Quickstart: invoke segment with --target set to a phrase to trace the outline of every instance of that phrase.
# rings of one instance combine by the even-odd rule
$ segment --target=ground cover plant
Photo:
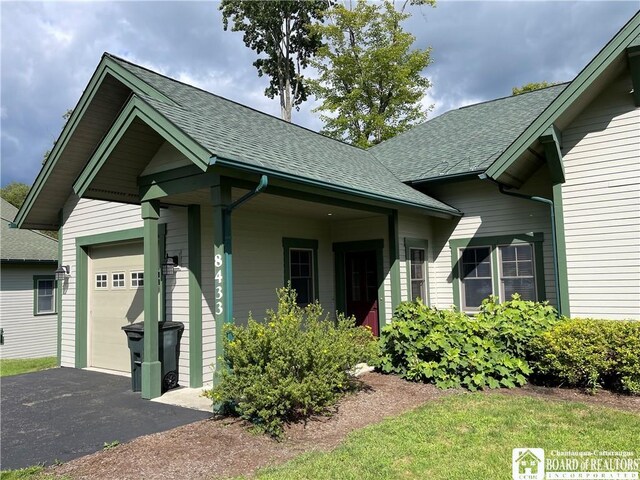
[[[370,330],[356,326],[353,319],[340,316],[334,321],[325,316],[320,305],[315,303],[302,307],[298,305],[295,290],[288,287],[278,290],[278,308],[267,312],[267,319],[262,323],[250,317],[247,326],[233,325],[227,327],[224,354],[228,369],[222,373],[219,384],[206,394],[221,411],[232,413],[250,421],[260,430],[277,437],[281,436],[285,423],[301,420],[313,415],[327,413],[342,395],[354,387],[355,383],[351,372],[357,363],[372,360],[377,350],[376,342]]]
[[[640,322],[585,319],[573,319],[561,322],[535,339],[533,343],[534,377],[535,382],[551,385],[561,385],[586,388],[594,392],[598,388],[605,388],[625,393],[640,394]]]
[[[532,339],[558,322],[557,310],[547,304],[522,300],[517,294],[511,300],[500,304],[494,296],[483,301],[479,314],[472,316],[453,310],[441,310],[424,305],[421,301],[403,303],[396,309],[392,323],[382,328],[381,343],[381,355],[376,366],[384,373],[395,373],[408,380],[430,382],[441,388],[463,387],[472,390],[488,388],[523,386],[532,370],[527,360]]]
[[[16,375],[26,373],[34,372],[51,368],[55,368],[57,365],[57,357],[45,357],[43,358],[21,359],[4,359],[0,360],[0,377]]]
[[[524,446],[569,451],[637,451],[637,433],[640,429],[640,415],[577,403],[552,401],[494,393],[489,394],[475,393],[449,396],[413,411],[352,433],[343,444],[333,451],[324,453],[316,452],[307,453],[282,466],[263,470],[255,476],[260,479],[297,480],[343,479],[348,480],[422,478],[433,480],[467,480],[473,478],[507,480],[512,478],[511,465],[512,448]]]

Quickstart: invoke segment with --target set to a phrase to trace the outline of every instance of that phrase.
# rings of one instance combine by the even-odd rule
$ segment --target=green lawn
[[[45,358],[21,359],[4,359],[0,360],[0,377],[4,377],[14,375],[33,372],[53,368],[57,366],[57,357],[43,357]]]
[[[307,480],[324,479],[428,479],[432,480],[511,479],[512,448],[528,447],[568,451],[611,450],[637,451],[640,428],[640,415],[599,407],[498,394],[478,394],[454,395],[414,411],[352,433],[343,444],[332,452],[305,454],[280,467],[262,470],[256,477],[262,479],[303,479]]]

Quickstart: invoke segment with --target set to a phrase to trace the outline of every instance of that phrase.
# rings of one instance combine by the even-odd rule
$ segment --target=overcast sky
[[[224,32],[217,2],[5,2],[0,0],[1,30],[0,72],[1,120],[1,185],[16,181],[32,184],[40,168],[44,151],[48,150],[63,126],[62,113],[75,106],[104,50],[186,82],[269,113],[279,115],[278,101],[265,98],[263,93],[267,80],[258,78],[253,63],[256,55],[244,46],[240,33]],[[571,2],[461,2],[440,0],[436,8],[417,7],[405,27],[416,36],[416,47],[433,46],[433,63],[423,72],[433,83],[425,102],[436,105],[430,117],[460,106],[509,95],[512,87],[535,81],[570,81],[638,9],[639,1]],[[321,125],[309,102],[293,115],[295,122],[319,131]]]

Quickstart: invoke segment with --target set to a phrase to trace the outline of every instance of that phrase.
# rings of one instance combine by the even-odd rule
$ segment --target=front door
[[[370,327],[374,335],[379,336],[378,317],[378,278],[376,250],[371,251],[345,252],[346,280],[346,315],[355,317],[357,324]]]

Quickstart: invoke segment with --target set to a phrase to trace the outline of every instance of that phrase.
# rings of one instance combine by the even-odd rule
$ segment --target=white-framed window
[[[95,276],[95,289],[107,289],[108,287],[108,274],[106,273],[96,273]]]
[[[426,303],[426,252],[424,248],[416,248],[410,247],[409,250],[411,298],[412,302],[419,298]]]
[[[299,304],[304,305],[311,303],[315,300],[314,296],[314,274],[313,269],[314,265],[314,261],[313,257],[314,253],[313,249],[291,248],[289,251],[289,262],[290,274],[289,278],[291,283],[292,288],[296,290],[297,294],[297,300]]]
[[[492,246],[479,246],[477,247],[469,247],[460,249],[459,261],[461,290],[461,309],[464,311],[477,311],[481,304],[482,300],[493,294],[493,284],[491,258],[492,250]]]
[[[126,286],[125,277],[125,273],[123,272],[113,272],[112,275],[112,288],[115,289],[125,288]]]
[[[534,250],[532,244],[518,244],[516,245],[510,245],[498,246],[500,273],[500,299],[503,301],[511,299],[512,294],[518,293],[523,300],[531,300],[535,301],[537,297],[535,275],[535,267]]]
[[[131,288],[139,288],[144,286],[144,272],[140,271],[134,271],[132,272],[131,273],[131,280],[130,284]]]
[[[56,285],[54,276],[34,276],[34,315],[56,314]]]

